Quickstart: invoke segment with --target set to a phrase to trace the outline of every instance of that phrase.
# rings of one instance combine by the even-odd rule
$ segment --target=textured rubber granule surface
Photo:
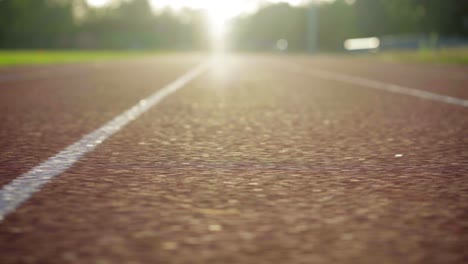
[[[53,181],[0,224],[0,257],[3,263],[462,263],[468,259],[468,177],[468,109],[461,107],[334,82],[282,70],[281,62],[300,63],[286,57],[244,57],[228,58],[182,90],[169,97],[90,153],[68,171]],[[144,82],[153,82],[157,77],[148,77]]]

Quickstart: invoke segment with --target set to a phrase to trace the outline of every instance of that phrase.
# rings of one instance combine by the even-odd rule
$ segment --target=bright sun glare
[[[110,0],[87,0],[88,4],[94,7],[100,7],[104,6],[110,2]]]
[[[212,47],[217,51],[221,51],[225,49],[225,44],[229,42],[226,40],[227,22],[232,18],[242,13],[251,12],[257,9],[261,3],[269,2],[273,3],[282,2],[287,2],[293,5],[298,5],[305,2],[312,1],[334,1],[332,0],[149,0],[150,3],[155,10],[169,7],[174,10],[179,10],[183,8],[190,8],[204,10],[208,18],[212,39]],[[86,0],[88,4],[94,7],[103,7],[114,0]]]
[[[209,20],[211,31],[213,43],[213,48],[218,51],[224,50],[225,39],[225,35],[227,23],[229,19],[232,15],[227,7],[220,1],[215,2],[216,1],[206,1],[209,2],[213,2],[208,6],[204,8],[206,11]]]
[[[254,3],[257,1],[245,0],[230,1],[210,0],[150,0],[151,5],[155,8],[164,8],[168,7],[177,10],[185,7],[204,10],[213,18],[213,22],[219,23],[221,24],[229,18],[233,17],[253,7],[252,3]],[[86,0],[88,4],[94,7],[101,7],[109,4],[113,0]]]
[[[204,10],[205,11],[209,21],[213,42],[213,47],[218,50],[223,49],[227,22],[231,18],[241,13],[246,11],[246,9],[254,7],[252,5],[255,1],[240,0],[234,1],[206,0],[150,0],[150,2],[154,8],[164,8],[169,7],[176,10],[186,7]],[[102,7],[111,2],[113,0],[86,0],[92,7]]]

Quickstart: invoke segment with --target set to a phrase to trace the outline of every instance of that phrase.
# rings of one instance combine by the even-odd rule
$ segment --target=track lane
[[[467,110],[463,108],[321,80],[308,76],[291,76],[255,58],[234,58],[162,103],[105,143],[46,188],[0,225],[0,244],[6,263],[24,260],[79,263],[94,260],[112,263],[183,262],[263,263],[280,262],[351,263],[400,262],[423,263],[457,263],[467,257],[463,247],[468,240],[465,233],[467,214],[466,147]],[[40,243],[45,239],[61,243]]]
[[[290,61],[301,65],[305,70],[307,68],[334,72],[338,74],[345,74],[408,87],[464,99],[468,99],[468,67],[463,65],[458,66],[450,65],[440,65],[394,62],[388,62],[372,59],[366,59],[351,57],[336,57],[328,56],[316,57],[296,56]]]
[[[195,79],[206,72],[207,69],[211,67],[211,61],[198,65],[198,66],[181,76],[173,82],[169,84],[145,98],[139,101],[138,103],[92,132],[84,136],[78,141],[68,146],[57,154],[32,169],[26,173],[18,177],[0,189],[0,222],[8,214],[13,212],[24,202],[37,192],[45,185],[58,176],[66,171],[84,156],[93,150],[103,142],[143,114],[149,109],[173,93],[182,88]]]
[[[25,82],[46,79],[53,79],[68,78],[71,76],[85,76],[91,72],[102,71],[118,71],[123,68],[149,66],[154,65],[155,59],[153,58],[157,57],[157,61],[172,64],[179,60],[195,59],[196,58],[206,57],[206,54],[199,53],[173,54],[167,54],[149,55],[145,57],[109,60],[74,63],[66,63],[60,64],[24,66],[0,67],[0,88],[8,87],[9,84],[17,82]]]
[[[430,92],[422,89],[418,89],[375,80],[347,74],[308,68],[304,69],[298,65],[288,64],[287,67],[283,67],[284,70],[294,74],[301,74],[310,75],[322,79],[331,81],[344,83],[353,86],[364,88],[374,89],[391,93],[414,97],[418,98],[461,107],[468,107],[468,99],[464,99],[456,97]]]
[[[57,76],[53,79],[42,79],[0,84],[2,94],[0,101],[0,147],[2,151],[0,158],[0,186],[4,185],[78,140],[84,135],[92,131],[133,105],[156,90],[177,78],[182,73],[201,62],[205,57],[188,55],[183,58],[179,56],[151,58],[139,61],[104,65],[97,70],[90,64],[91,69],[74,76],[68,75]]]

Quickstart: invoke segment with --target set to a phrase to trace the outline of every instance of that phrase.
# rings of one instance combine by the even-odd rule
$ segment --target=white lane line
[[[12,212],[35,193],[39,191],[41,187],[49,182],[55,177],[63,173],[87,153],[92,151],[100,144],[151,108],[160,102],[166,97],[180,89],[199,76],[208,70],[212,62],[208,62],[200,65],[185,74],[170,84],[154,93],[131,108],[96,130],[85,136],[77,142],[67,147],[56,155],[22,175],[12,181],[0,190],[0,222],[4,219],[7,214]]]
[[[312,69],[302,68],[297,65],[290,65],[294,67],[294,71],[298,71],[307,74],[323,79],[351,84],[384,91],[389,92],[407,95],[416,97],[450,104],[464,107],[468,107],[468,100],[464,99],[435,93],[417,89],[394,84],[387,83],[383,82],[350,75],[339,73],[332,72],[316,69]]]

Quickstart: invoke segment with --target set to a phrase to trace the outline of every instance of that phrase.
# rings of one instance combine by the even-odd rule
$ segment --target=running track
[[[0,263],[465,263],[468,259],[468,67],[390,63],[354,58],[255,55],[233,55],[215,58],[198,55],[180,54],[125,61],[56,66],[0,69],[0,220]]]

